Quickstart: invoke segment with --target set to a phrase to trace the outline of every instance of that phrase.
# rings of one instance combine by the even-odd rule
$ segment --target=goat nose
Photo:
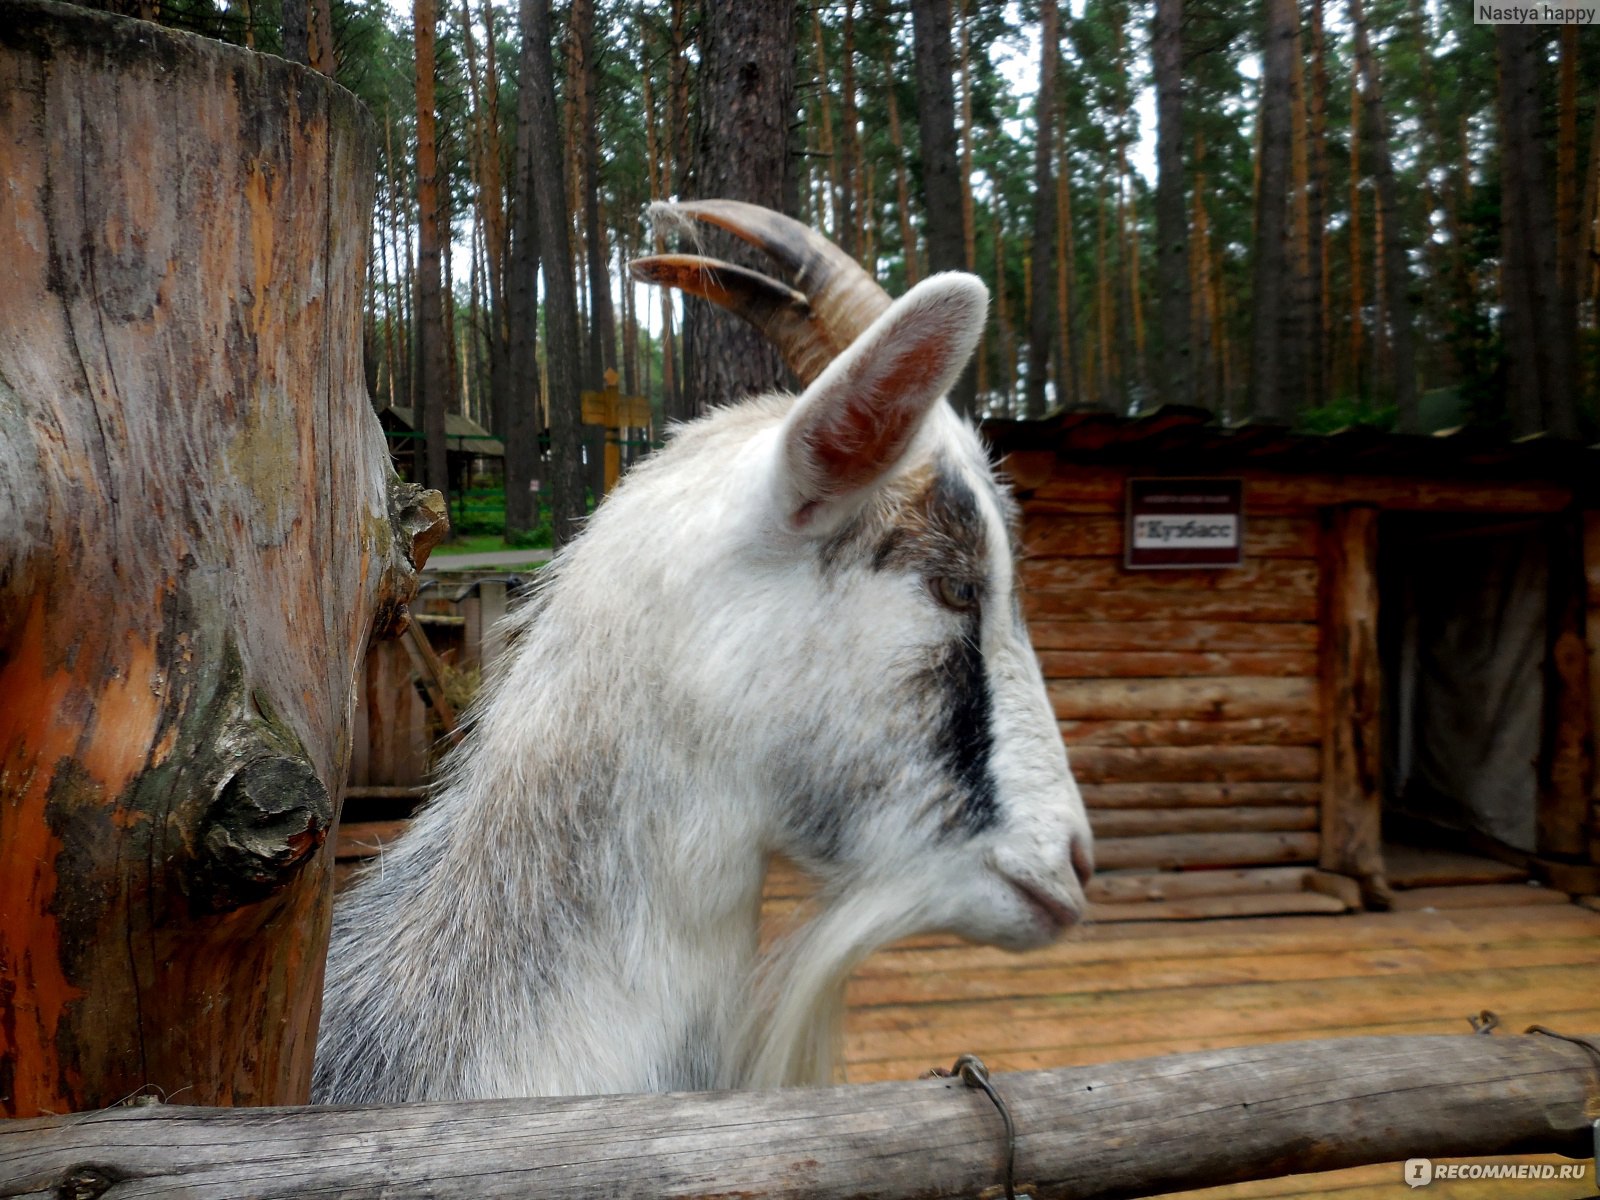
[[[1069,853],[1073,867],[1081,885],[1086,888],[1094,874],[1093,852],[1089,840],[1084,837],[1075,837],[1071,840]]]

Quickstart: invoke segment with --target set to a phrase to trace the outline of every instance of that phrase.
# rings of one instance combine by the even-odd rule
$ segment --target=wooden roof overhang
[[[1252,501],[1268,506],[1319,507],[1332,504],[1367,503],[1389,508],[1543,512],[1600,507],[1600,448],[1543,436],[1514,440],[1469,427],[1428,435],[1405,435],[1360,426],[1322,435],[1265,423],[1222,424],[1207,410],[1171,404],[1133,418],[1097,410],[1065,411],[1034,421],[992,419],[982,423],[982,431],[1022,493],[1041,487],[1060,468],[1070,467],[1083,488],[1103,477],[1110,500],[1130,468],[1151,474],[1232,475],[1252,482]]]

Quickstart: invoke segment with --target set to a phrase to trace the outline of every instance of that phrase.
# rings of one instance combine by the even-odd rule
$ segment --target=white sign
[[[1134,545],[1136,549],[1233,548],[1239,544],[1237,515],[1219,514],[1200,516],[1189,514],[1150,514],[1134,518]]]

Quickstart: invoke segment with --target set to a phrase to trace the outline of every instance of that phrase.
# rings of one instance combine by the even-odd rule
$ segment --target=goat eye
[[[979,589],[975,583],[946,576],[942,576],[929,579],[929,587],[934,597],[942,606],[957,612],[968,612],[977,608],[979,597]]]

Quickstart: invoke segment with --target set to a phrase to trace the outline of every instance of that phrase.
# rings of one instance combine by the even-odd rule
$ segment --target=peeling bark
[[[201,1104],[303,1102],[308,1090],[329,913],[332,855],[322,851],[347,769],[355,676],[372,629],[402,627],[416,569],[443,528],[438,496],[396,482],[362,384],[361,297],[375,161],[372,123],[350,95],[311,71],[246,51],[69,6],[19,1],[0,24],[0,143],[8,146],[8,197],[0,215],[0,488],[9,515],[0,538],[0,1091],[0,1116],[103,1107],[145,1088]],[[170,113],[185,113],[182,137],[170,134]]]

